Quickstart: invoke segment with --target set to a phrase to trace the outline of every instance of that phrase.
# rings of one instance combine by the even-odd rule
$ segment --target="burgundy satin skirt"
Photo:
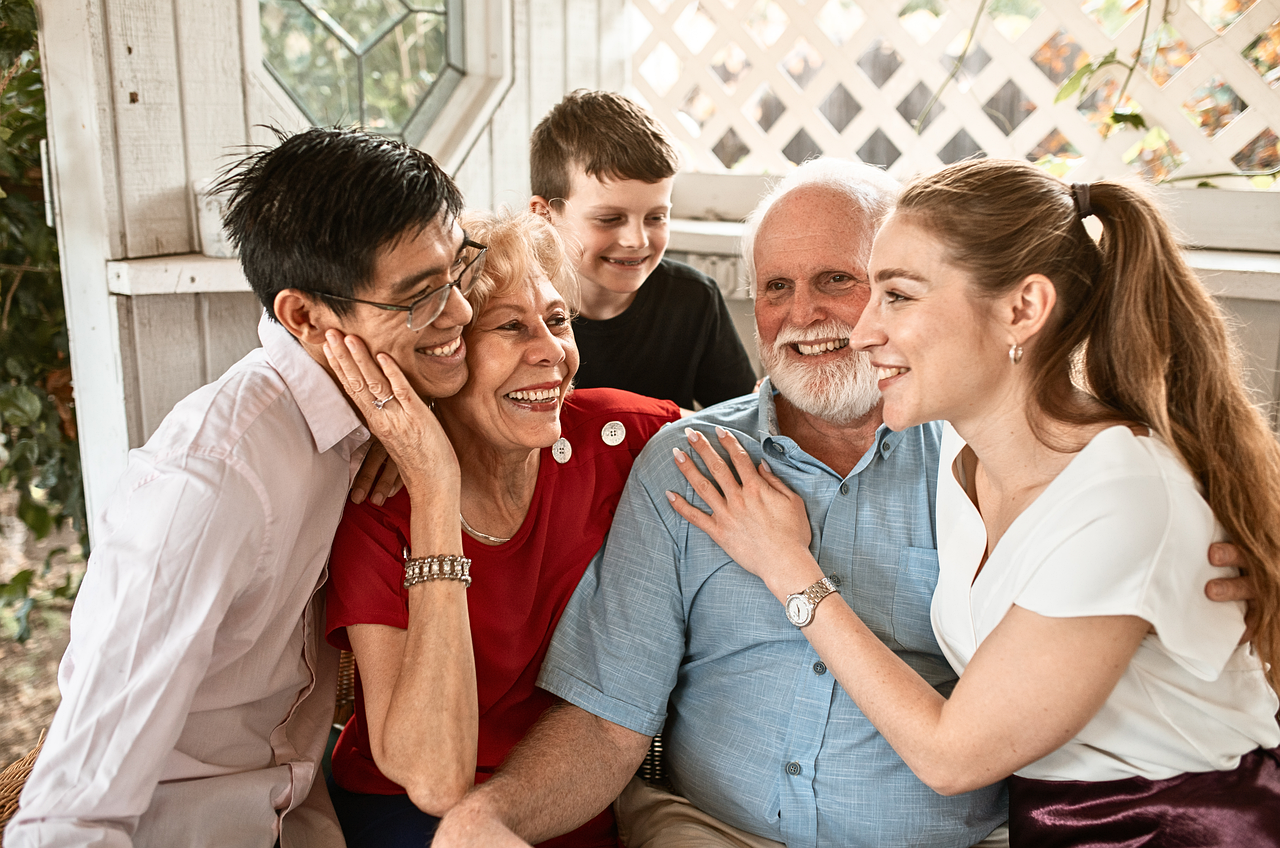
[[[1235,771],[1190,773],[1155,781],[1139,777],[1101,782],[1032,780],[1013,775],[1009,780],[1010,848],[1269,848],[1280,845],[1280,750],[1258,749],[1244,756]]]

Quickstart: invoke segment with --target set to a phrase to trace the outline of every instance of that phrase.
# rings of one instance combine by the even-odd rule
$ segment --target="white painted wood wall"
[[[272,137],[260,124],[300,129],[302,117],[261,68],[256,0],[37,0],[49,114],[54,196],[62,258],[88,508],[92,525],[125,465],[127,449],[142,444],[177,400],[216,377],[257,343],[255,328],[261,308],[228,262],[201,258],[191,181],[214,175],[246,143],[270,143]],[[497,109],[483,126],[447,128],[467,148],[448,155],[470,206],[524,205],[529,191],[527,142],[535,122],[568,91],[578,87],[621,89],[627,82],[628,55],[620,0],[469,0],[468,19],[499,30],[488,43],[511,54],[475,57],[510,67],[504,88],[491,93]]]

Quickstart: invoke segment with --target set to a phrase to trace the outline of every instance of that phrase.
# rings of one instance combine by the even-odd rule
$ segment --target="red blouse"
[[[677,405],[613,389],[574,390],[561,409],[562,436],[573,449],[567,463],[556,462],[549,447],[542,451],[538,480],[528,514],[516,535],[506,543],[489,547],[463,535],[464,552],[472,561],[468,605],[478,682],[479,720],[476,783],[485,781],[555,698],[534,685],[557,621],[591,559],[603,545],[632,463],[649,438],[664,424],[679,417]],[[327,638],[336,648],[351,650],[345,627],[365,622],[407,628],[407,591],[403,587],[403,548],[409,544],[410,502],[403,490],[379,507],[367,501],[359,505],[348,503],[333,544],[327,593]],[[373,760],[365,719],[362,685],[357,669],[355,681],[355,712],[342,732],[332,756],[334,779],[346,790],[368,794],[402,794],[404,789],[382,775]],[[613,846],[617,844],[611,807],[576,831],[544,844],[560,846]],[[618,440],[615,424],[620,423],[625,432]]]

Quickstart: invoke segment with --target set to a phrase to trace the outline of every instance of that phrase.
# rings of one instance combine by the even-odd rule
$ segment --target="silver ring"
[[[375,408],[381,411],[387,403],[395,399],[394,394],[383,399],[375,399],[374,404]]]

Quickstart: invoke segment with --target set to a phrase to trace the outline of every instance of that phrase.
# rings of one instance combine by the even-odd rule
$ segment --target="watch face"
[[[787,597],[786,612],[790,621],[797,626],[802,626],[808,623],[812,614],[813,606],[801,593]]]

